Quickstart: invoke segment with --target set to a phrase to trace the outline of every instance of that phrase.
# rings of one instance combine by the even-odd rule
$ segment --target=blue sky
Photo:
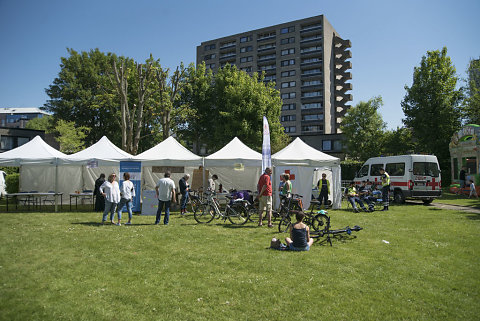
[[[411,85],[414,67],[419,65],[421,58],[429,50],[436,50],[446,46],[459,75],[464,78],[469,59],[480,57],[479,23],[480,1],[476,0],[404,0],[400,1],[380,0],[307,0],[289,1],[279,0],[233,1],[223,0],[185,1],[146,0],[128,1],[123,0],[109,1],[64,1],[0,0],[0,107],[38,107],[43,105],[48,98],[45,91],[59,72],[60,57],[67,56],[66,48],[72,48],[78,51],[87,51],[94,48],[143,61],[152,53],[155,58],[160,58],[162,64],[173,69],[182,61],[186,64],[195,62],[196,46],[204,41],[263,27],[317,15],[324,14],[339,34],[352,42],[353,104],[381,94],[385,105],[379,110],[390,129],[402,125],[403,114],[400,103],[405,93],[404,86]]]

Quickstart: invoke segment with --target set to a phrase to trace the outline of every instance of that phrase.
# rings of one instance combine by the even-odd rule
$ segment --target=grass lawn
[[[334,239],[332,247],[315,243],[309,252],[276,251],[267,249],[272,237],[284,237],[277,229],[257,228],[251,223],[239,228],[232,227],[229,222],[215,221],[208,225],[197,225],[192,216],[171,215],[170,226],[153,226],[154,217],[135,216],[133,226],[99,226],[100,214],[88,212],[62,213],[0,213],[0,320],[478,320],[480,313],[480,215],[449,210],[441,210],[428,206],[407,204],[400,206],[392,206],[389,212],[362,213],[356,214],[346,211],[330,211],[333,228],[357,225],[364,227],[354,238],[341,241]]]
[[[442,194],[443,195],[439,198],[434,200],[434,202],[446,204],[449,204],[469,207],[476,208],[480,209],[480,199],[472,198],[468,198],[468,195],[459,195],[453,194],[448,191],[448,189],[443,189]]]

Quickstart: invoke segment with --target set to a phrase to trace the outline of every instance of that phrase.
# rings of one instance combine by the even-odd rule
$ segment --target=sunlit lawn
[[[135,216],[133,226],[99,226],[100,214],[88,212],[65,213],[0,213],[0,320],[477,320],[480,313],[480,215],[411,204],[402,206],[392,206],[389,212],[363,213],[355,214],[349,211],[330,211],[333,228],[357,225],[364,227],[354,238],[333,241],[332,247],[316,243],[308,253],[286,252],[267,249],[272,237],[284,237],[276,229],[258,228],[251,223],[241,228],[233,228],[229,222],[215,221],[210,225],[197,225],[192,216],[182,217],[173,213],[169,226],[153,226],[154,217]]]

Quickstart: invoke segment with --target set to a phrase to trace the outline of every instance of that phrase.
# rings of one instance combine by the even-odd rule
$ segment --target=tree
[[[280,121],[280,115],[282,103],[279,92],[272,83],[265,85],[262,77],[255,73],[251,76],[233,66],[227,65],[212,76],[208,73],[204,78],[201,74],[205,69],[204,65],[200,65],[197,71],[190,70],[186,88],[181,101],[188,105],[198,113],[183,126],[187,129],[183,133],[199,133],[200,145],[205,144],[209,150],[218,150],[237,136],[246,144],[256,150],[261,152],[263,127],[263,116],[268,117],[272,151],[274,152],[284,147],[290,139],[285,133]],[[198,93],[192,92],[193,88],[202,88]],[[212,79],[209,89],[207,83]]]
[[[467,72],[468,77],[467,84],[467,96],[465,100],[464,115],[465,113],[465,122],[472,124],[480,124],[480,58],[478,59],[472,59],[469,64]]]
[[[371,157],[381,155],[383,134],[386,125],[377,110],[384,104],[380,95],[371,99],[366,102],[362,101],[355,106],[349,109],[342,121],[341,130],[345,137],[345,141],[346,153],[352,158],[357,160],[364,161]]]
[[[448,168],[449,164],[449,143],[453,134],[461,126],[461,110],[459,104],[462,98],[461,90],[456,90],[457,80],[456,71],[447,52],[447,48],[445,47],[440,51],[428,51],[426,56],[423,56],[419,67],[414,67],[413,82],[411,87],[405,86],[406,94],[401,104],[406,118],[402,120],[405,126],[412,129],[413,138],[417,141],[420,151],[433,154],[438,157],[441,167]],[[446,173],[450,171],[442,171]]]
[[[384,132],[383,145],[382,150],[382,154],[389,155],[394,155],[409,154],[414,152],[417,148],[416,144],[412,137],[412,130],[408,128],[402,127],[395,130],[388,130]]]
[[[54,130],[57,134],[56,140],[60,143],[60,150],[61,152],[69,154],[77,152],[84,148],[84,140],[87,134],[89,129],[83,126],[75,127],[75,123],[70,121],[59,120],[56,125]]]
[[[50,132],[53,128],[54,124],[52,115],[45,115],[42,117],[33,118],[26,123],[25,128],[29,129],[38,130],[42,130],[46,132]]]

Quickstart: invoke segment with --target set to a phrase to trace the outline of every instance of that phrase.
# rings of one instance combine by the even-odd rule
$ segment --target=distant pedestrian
[[[100,193],[105,197],[105,208],[103,213],[102,224],[107,220],[108,213],[110,212],[110,220],[112,224],[120,225],[120,217],[118,218],[118,222],[119,223],[115,224],[114,220],[115,210],[120,200],[120,192],[118,183],[115,179],[117,174],[113,173],[109,175],[108,180],[103,183],[99,188]]]
[[[322,202],[326,207],[328,204],[328,196],[330,193],[330,183],[328,179],[326,178],[326,174],[322,172],[322,178],[318,181],[317,186],[319,191],[319,195],[318,199],[319,201],[319,205],[322,205]]]
[[[382,196],[384,208],[380,211],[388,211],[389,209],[389,203],[390,183],[390,177],[388,173],[386,172],[384,168],[380,168],[379,173],[380,171],[381,176],[382,188]]]
[[[208,185],[207,190],[213,192],[215,192],[216,186],[215,181],[218,180],[218,176],[215,174],[209,179],[208,180]]]
[[[474,180],[470,180],[470,192],[469,197],[470,199],[473,195],[474,196],[478,199],[478,194],[477,194],[475,185],[473,181]]]
[[[459,181],[460,189],[463,189],[466,185],[466,167],[463,166],[460,171],[459,177]]]
[[[179,185],[181,197],[180,205],[181,203],[180,211],[181,209],[181,215],[185,215],[186,213],[186,205],[188,201],[189,197],[189,186],[188,181],[190,177],[190,175],[189,174],[185,174],[179,181]]]
[[[267,167],[264,172],[259,179],[257,186],[258,192],[257,199],[259,199],[259,217],[258,226],[262,226],[263,212],[265,209],[267,213],[268,227],[273,227],[272,222],[272,187],[271,180],[270,175],[271,177],[272,172],[271,168]]]
[[[158,199],[158,207],[155,224],[159,224],[161,218],[161,214],[164,207],[165,207],[164,225],[169,225],[170,208],[171,202],[175,202],[175,185],[174,181],[170,178],[171,174],[168,170],[164,175],[164,178],[160,179],[157,184],[155,188],[156,192],[156,196]]]
[[[99,212],[103,212],[105,208],[105,204],[104,197],[100,192],[99,189],[101,185],[105,182],[105,177],[106,177],[104,173],[101,173],[99,177],[95,182],[94,192],[95,200],[95,211]]]
[[[135,196],[135,191],[134,184],[130,180],[130,174],[126,171],[123,176],[124,180],[120,190],[121,198],[120,202],[117,207],[117,213],[119,224],[121,219],[121,214],[123,206],[126,206],[127,212],[129,217],[128,221],[125,225],[131,225],[132,215],[133,199]]]

